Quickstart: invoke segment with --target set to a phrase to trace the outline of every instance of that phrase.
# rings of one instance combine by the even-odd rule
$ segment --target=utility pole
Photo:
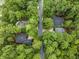
[[[42,36],[42,26],[43,14],[43,0],[38,0],[38,35],[40,39]],[[42,45],[40,51],[40,55],[41,59],[44,59],[44,45],[42,41]]]
[[[38,22],[38,36],[41,37],[42,35],[42,25],[43,13],[43,0],[38,0],[38,19],[39,17]]]

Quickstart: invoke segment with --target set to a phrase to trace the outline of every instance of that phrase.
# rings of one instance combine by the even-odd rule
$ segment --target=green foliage
[[[79,13],[78,15],[79,9],[78,11],[79,5],[79,1],[67,0],[53,0],[47,1],[49,0],[44,0],[44,18],[48,18],[46,17],[50,18],[54,16],[60,16],[64,18],[65,22],[64,26],[62,27],[67,27],[68,28],[77,26],[75,25],[77,24],[78,26],[79,20],[79,16],[78,18]],[[69,21],[66,20],[71,20]]]
[[[8,45],[6,46],[1,49],[2,53],[1,54],[0,59],[13,59],[16,55],[16,53],[14,49],[13,45]]]
[[[53,19],[49,18],[44,18],[43,23],[43,28],[45,29],[49,29],[53,28]]]
[[[72,23],[72,21],[70,19],[69,21],[65,21],[64,23],[64,27],[71,27]]]
[[[75,42],[75,44],[79,44],[79,40],[78,38]]]
[[[2,11],[2,19],[0,19],[1,20],[0,25],[0,50],[2,53],[0,55],[0,59],[32,59],[32,57],[36,55],[37,56],[36,52],[33,51],[36,50],[37,50],[38,53],[38,49],[39,51],[41,45],[41,41],[36,38],[37,36],[37,28],[38,24],[37,26],[38,22],[37,17],[38,17],[37,12],[37,0],[32,0],[34,1],[30,0],[5,0],[5,4],[3,4],[1,9]],[[16,26],[17,21],[18,21],[21,20],[28,20],[28,25],[27,23],[25,32],[29,33],[27,34],[34,37],[35,38],[33,43],[32,47],[26,46],[28,45],[22,44],[20,45],[19,43],[19,45],[14,43],[13,43],[15,39],[15,35],[16,33],[20,33],[21,31],[21,29]],[[28,18],[26,19],[21,19],[23,18]],[[10,44],[11,46],[8,45]]]
[[[56,55],[54,54],[53,54],[49,56],[48,59],[57,59]]]
[[[26,12],[27,12],[27,2],[28,2],[28,0],[14,0],[14,1],[13,0],[6,0],[4,5],[3,5],[3,11],[2,12],[3,12],[3,17],[5,18],[2,20],[7,21],[7,22],[16,22],[16,20],[19,20],[22,17],[26,16]],[[4,13],[5,12],[5,13]],[[5,19],[5,20],[4,19]]]
[[[44,50],[45,54],[45,59],[76,59],[76,58],[79,53],[78,49],[79,43],[79,38],[76,38],[76,31],[72,31],[72,33],[71,34],[65,33],[59,33],[52,31],[54,32],[50,32],[48,31],[44,32],[42,38],[40,39],[37,34],[38,34],[38,11],[37,6],[38,8],[38,4],[37,0],[5,0],[5,4],[2,5],[0,9],[2,14],[2,17],[0,19],[0,59],[40,59],[40,48],[42,44],[42,40],[44,42],[45,46]],[[51,1],[47,0],[44,0],[44,11],[43,24],[43,28],[45,29],[49,29],[53,28],[53,18],[50,18],[56,15],[58,16],[62,16],[64,19],[65,20],[63,28],[64,27],[75,27],[76,24],[77,28],[79,28],[79,1],[77,0],[49,0]],[[17,21],[22,20],[23,17],[28,18],[24,20],[28,20],[28,25],[27,23],[25,30],[26,28],[25,33],[26,33],[33,37],[33,41],[32,46],[28,46],[24,44],[16,44],[11,42],[14,41],[15,35],[17,33],[21,32],[21,29],[16,26]],[[77,33],[79,32],[77,29]]]
[[[26,59],[24,58],[28,59],[32,59],[33,53],[34,55],[33,51],[34,51],[32,47],[27,46],[23,45],[17,45],[16,52],[17,54],[16,59],[20,59],[18,58],[22,59]]]
[[[38,53],[34,55],[33,58],[34,59],[40,59],[40,53]]]
[[[40,50],[42,43],[38,38],[36,38],[33,43],[32,46],[34,49]]]
[[[51,1],[45,0],[44,3],[45,1],[44,6],[44,13],[45,15],[43,16],[49,17],[53,15],[56,15],[56,13],[58,14],[62,12],[63,14],[67,8],[68,9],[72,7],[72,3],[71,5],[70,1],[64,0],[60,1],[62,0],[49,0]],[[55,12],[55,11],[56,11],[57,12]]]
[[[57,59],[67,59],[65,58],[72,59],[76,59],[77,54],[76,56],[75,53],[76,55],[78,51],[77,50],[78,40],[76,39],[75,41],[76,36],[75,38],[74,34],[62,33],[50,32],[46,32],[43,34],[43,38],[42,38],[44,42],[45,46],[44,51],[45,49],[45,55],[46,59],[52,59],[50,58]],[[76,44],[76,45],[75,46],[75,44]]]

